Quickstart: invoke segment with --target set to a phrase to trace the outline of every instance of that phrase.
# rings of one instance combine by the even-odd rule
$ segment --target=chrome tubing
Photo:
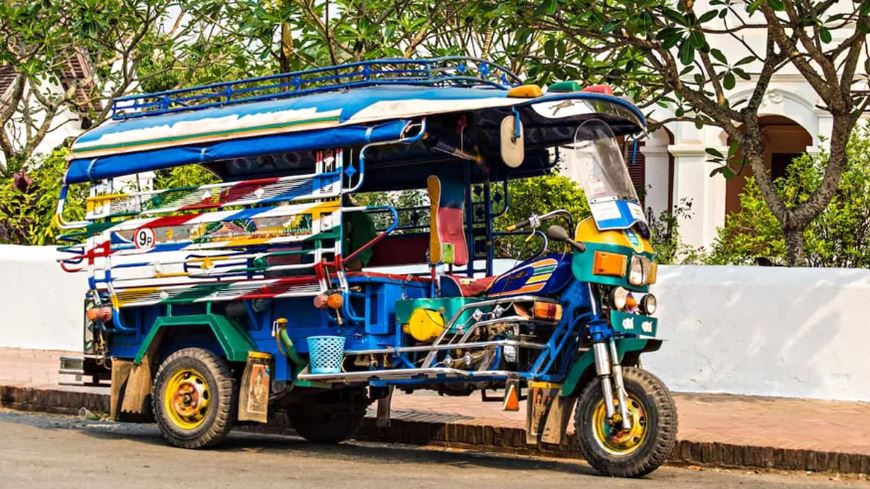
[[[615,413],[615,409],[613,401],[613,389],[611,381],[611,363],[609,359],[609,352],[606,343],[602,342],[596,342],[593,346],[596,373],[600,380],[602,394],[605,406],[606,414],[608,420],[612,419]]]
[[[541,350],[546,349],[548,345],[537,343],[513,340],[495,340],[491,341],[487,341],[438,345],[414,346],[391,348],[364,350],[354,350],[344,351],[348,355],[359,355],[382,354],[435,351],[440,350],[465,349],[482,349],[497,346],[511,346],[519,348],[525,348]]]
[[[452,327],[466,310],[473,308],[508,303],[521,302],[525,301],[546,300],[536,296],[526,295],[512,297],[486,300],[475,302],[470,302],[459,308],[451,319],[445,325],[443,330],[431,345],[439,345],[447,334],[449,333]],[[431,367],[435,359],[435,352],[433,351],[428,355],[424,361],[423,366],[425,368]]]
[[[618,403],[619,412],[621,419],[621,425],[624,431],[631,429],[631,421],[628,414],[627,399],[621,365],[619,359],[614,338],[609,338],[609,346],[611,362],[611,366],[613,381]]]
[[[384,380],[397,380],[408,379],[420,376],[444,376],[456,378],[491,377],[509,377],[516,374],[514,372],[502,371],[470,371],[452,368],[440,367],[433,368],[407,368],[387,370],[375,370],[320,374],[302,373],[298,375],[298,379],[334,383],[348,383],[353,381]]]

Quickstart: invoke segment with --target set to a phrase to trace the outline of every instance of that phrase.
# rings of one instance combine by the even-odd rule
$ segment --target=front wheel
[[[621,477],[640,477],[655,470],[664,462],[675,446],[677,429],[677,418],[676,407],[669,391],[662,381],[647,371],[632,367],[623,367],[623,375],[626,392],[628,413],[631,420],[631,429],[622,430],[621,423],[613,423],[607,419],[600,383],[597,379],[585,387],[578,400],[575,416],[576,442],[580,451],[593,468],[606,475]],[[618,413],[618,401],[614,401]]]

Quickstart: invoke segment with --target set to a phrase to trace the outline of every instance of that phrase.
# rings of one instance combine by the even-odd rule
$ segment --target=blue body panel
[[[501,275],[490,285],[487,295],[500,297],[505,296],[529,294],[544,295],[549,295],[558,293],[570,282],[573,276],[571,270],[571,254],[549,254],[544,256],[527,260]]]
[[[314,134],[308,131],[264,136],[158,149],[134,153],[71,160],[65,179],[66,184],[79,183],[190,164],[212,161],[277,153],[360,145],[366,143],[396,140],[402,136],[408,124],[407,120],[397,120],[373,126],[342,126],[319,130]],[[126,123],[147,122],[151,119],[135,119]]]

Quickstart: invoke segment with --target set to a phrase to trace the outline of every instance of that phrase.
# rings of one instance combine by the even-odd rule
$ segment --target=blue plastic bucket
[[[345,336],[312,336],[307,338],[310,360],[310,372],[314,374],[321,374],[340,373],[344,354]]]

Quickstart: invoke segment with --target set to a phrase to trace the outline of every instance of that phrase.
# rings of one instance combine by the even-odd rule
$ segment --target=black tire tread
[[[349,439],[355,435],[359,428],[365,415],[365,410],[362,411],[332,415],[326,419],[315,414],[307,415],[296,415],[290,416],[290,421],[295,431],[303,438],[310,442],[320,444],[336,444]]]
[[[597,380],[588,384],[580,395],[575,413],[575,438],[577,446],[585,458],[597,471],[609,476],[631,478],[642,477],[652,472],[665,462],[674,449],[678,428],[678,420],[676,408],[672,395],[664,383],[652,373],[636,367],[622,367],[627,390],[629,383],[637,383],[641,390],[647,393],[654,405],[657,415],[657,433],[651,433],[652,448],[642,448],[622,460],[612,458],[598,448],[595,441],[585,438],[586,430],[583,409],[585,405],[584,400],[590,401],[600,399],[600,385]]]
[[[152,406],[158,426],[164,438],[176,447],[191,449],[213,447],[225,438],[231,428],[238,397],[236,386],[236,381],[226,361],[208,350],[200,348],[185,348],[170,354],[161,364],[155,376],[155,380],[152,396]],[[172,368],[174,363],[184,361],[181,359],[192,359],[201,363],[214,378],[216,385],[212,390],[220,394],[212,398],[211,402],[217,402],[215,414],[211,422],[204,431],[189,439],[182,438],[172,432],[166,424],[171,422],[163,419],[164,415],[160,395],[166,370]]]

